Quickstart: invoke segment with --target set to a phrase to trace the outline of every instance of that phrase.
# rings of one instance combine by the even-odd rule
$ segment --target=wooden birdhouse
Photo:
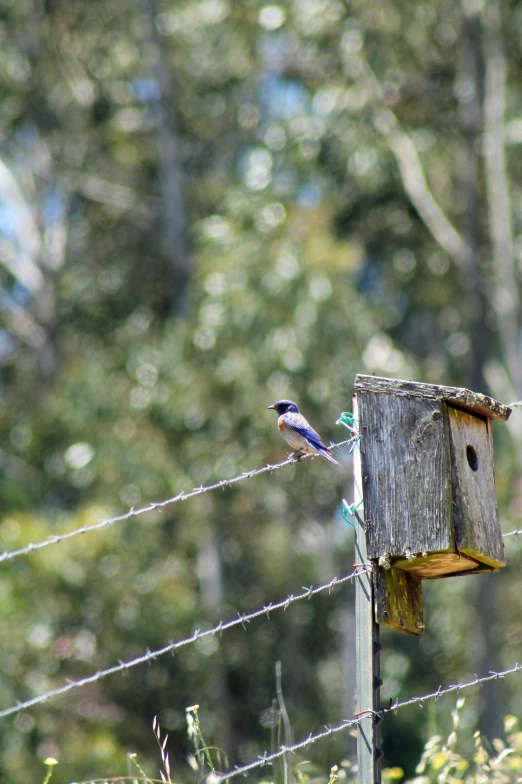
[[[355,384],[361,457],[361,473],[367,555],[376,566],[376,614],[378,622],[414,634],[423,633],[421,580],[494,571],[504,566],[504,548],[499,522],[495,491],[491,423],[493,419],[507,420],[512,410],[487,396],[464,389],[361,375],[357,375]]]

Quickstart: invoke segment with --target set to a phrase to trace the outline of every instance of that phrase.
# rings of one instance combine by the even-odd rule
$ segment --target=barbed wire
[[[16,704],[0,711],[0,718],[16,713],[73,690],[98,681],[103,678],[113,674],[126,671],[131,668],[188,645],[213,635],[219,634],[241,624],[246,630],[246,624],[261,616],[270,617],[270,613],[279,609],[286,609],[294,603],[301,600],[308,599],[315,595],[324,591],[329,591],[370,571],[370,567],[356,566],[353,572],[341,578],[334,577],[327,583],[315,587],[303,588],[302,592],[296,595],[291,594],[284,599],[274,603],[270,603],[257,610],[250,613],[239,613],[237,618],[225,622],[221,621],[215,626],[207,630],[196,629],[190,637],[177,641],[173,641],[161,648],[153,651],[148,651],[144,654],[126,662],[120,661],[118,664],[76,681],[70,681],[63,686],[28,700]]]
[[[338,724],[333,726],[326,726],[324,730],[315,734],[310,733],[307,738],[288,746],[283,745],[275,752],[271,753],[265,752],[255,760],[240,767],[236,767],[223,774],[211,774],[206,778],[207,784],[220,784],[227,779],[240,775],[245,775],[250,771],[259,767],[269,764],[288,753],[295,753],[301,749],[307,748],[312,744],[336,733],[354,726],[358,726],[361,720],[358,718],[345,720]]]
[[[198,487],[188,492],[182,491],[175,496],[159,502],[151,503],[137,509],[133,507],[126,513],[102,520],[96,523],[86,525],[63,534],[52,535],[46,539],[36,543],[31,543],[19,549],[4,552],[0,554],[0,563],[13,560],[18,557],[25,556],[51,545],[58,544],[77,536],[102,529],[152,511],[157,511],[179,502],[185,501],[190,498],[217,490],[226,488],[240,482],[261,474],[273,471],[298,462],[298,458],[290,457],[277,464],[268,464],[261,468],[246,472],[232,478],[220,481],[211,485]],[[332,444],[330,448],[337,448],[354,443],[355,437]],[[314,456],[305,454],[301,459]]]
[[[509,532],[503,533],[502,536],[503,538],[511,536],[518,535],[522,534],[522,529],[516,529]]]
[[[414,697],[394,704],[388,709],[379,711],[382,715],[390,709],[394,712],[398,709],[415,704],[420,704],[429,699],[434,699],[437,701],[440,697],[453,692],[459,692],[460,690],[502,678],[510,674],[515,674],[522,671],[522,666],[516,662],[514,666],[503,671],[490,671],[488,675],[480,677],[476,676],[474,680],[448,686],[443,689],[440,687],[435,691],[419,697]]]
[[[359,712],[353,719],[347,719],[334,726],[326,726],[325,729],[315,734],[310,733],[308,737],[292,745],[282,746],[276,751],[271,753],[266,752],[253,761],[242,766],[237,766],[223,774],[215,775],[210,775],[207,779],[208,784],[219,784],[226,780],[239,775],[244,775],[254,769],[269,764],[288,753],[295,753],[301,749],[307,748],[312,744],[327,737],[359,724],[362,718],[372,714],[377,718],[381,718],[387,713],[391,711],[395,712],[402,708],[416,704],[421,704],[430,699],[438,700],[442,696],[490,681],[499,679],[522,670],[522,666],[517,663],[512,668],[499,672],[490,672],[487,676],[477,677],[474,680],[449,686],[445,688],[439,687],[437,691],[395,703],[390,707],[376,712],[368,710]]]

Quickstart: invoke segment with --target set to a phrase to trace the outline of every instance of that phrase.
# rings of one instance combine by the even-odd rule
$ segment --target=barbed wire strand
[[[307,748],[312,744],[316,742],[348,728],[359,725],[360,719],[355,718],[350,720],[345,720],[338,724],[333,726],[326,726],[324,730],[315,734],[310,733],[307,738],[288,746],[281,746],[276,752],[270,753],[266,752],[255,760],[243,766],[234,768],[223,774],[212,774],[205,780],[210,784],[218,784],[230,778],[240,775],[245,775],[250,771],[256,768],[269,764],[288,753],[296,753],[299,749]]]
[[[244,775],[254,769],[269,764],[288,753],[294,753],[324,738],[359,724],[361,715],[374,714],[376,718],[380,718],[390,711],[395,712],[402,708],[416,704],[421,704],[430,699],[438,700],[442,696],[490,681],[499,679],[522,670],[522,666],[517,663],[511,668],[500,672],[491,672],[487,676],[477,677],[474,680],[449,686],[443,689],[439,687],[437,691],[395,703],[390,708],[381,710],[377,712],[371,711],[361,711],[354,719],[344,720],[335,726],[326,726],[325,729],[315,734],[310,733],[308,737],[292,745],[282,746],[276,751],[270,754],[266,752],[255,760],[245,765],[236,767],[222,774],[210,776],[207,780],[210,784],[219,784],[226,780],[239,775]]]
[[[501,534],[503,538],[511,536],[518,535],[522,534],[522,529],[516,529],[509,532]]]
[[[369,571],[369,567],[357,566],[353,572],[341,578],[334,577],[329,582],[316,587],[303,588],[302,592],[296,595],[292,594],[280,601],[266,605],[259,609],[250,613],[239,613],[237,618],[223,623],[223,621],[211,628],[203,631],[196,629],[190,637],[177,641],[173,641],[161,648],[153,651],[148,651],[144,654],[131,660],[123,662],[76,681],[70,681],[63,686],[28,700],[19,703],[0,711],[0,718],[19,712],[73,690],[98,681],[107,676],[121,672],[125,672],[129,669],[207,637],[219,634],[241,624],[246,629],[246,624],[259,617],[265,615],[270,619],[270,613],[279,609],[286,609],[295,602],[306,599],[324,591],[331,592],[334,588],[352,580]]]
[[[297,458],[290,457],[280,463],[276,464],[268,464],[261,468],[246,472],[232,478],[220,481],[211,485],[198,487],[188,492],[182,491],[175,496],[159,502],[151,503],[137,509],[133,507],[126,513],[99,521],[93,524],[88,524],[72,531],[62,534],[53,535],[37,543],[31,543],[19,549],[4,552],[0,554],[0,563],[13,560],[18,557],[25,556],[49,546],[63,542],[77,536],[102,529],[152,511],[157,511],[190,498],[217,490],[226,488],[240,482],[261,474],[273,471],[298,462]],[[332,444],[330,448],[338,448],[354,442],[355,436],[350,439]],[[314,457],[305,454],[303,458]]]

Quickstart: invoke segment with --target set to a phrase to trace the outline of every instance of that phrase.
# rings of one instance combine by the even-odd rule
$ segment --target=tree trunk
[[[152,75],[159,90],[159,97],[156,102],[155,111],[156,139],[158,155],[158,175],[161,194],[162,214],[162,244],[172,272],[172,309],[177,316],[186,314],[188,305],[187,290],[192,272],[192,256],[188,240],[184,198],[179,135],[174,115],[175,95],[164,43],[158,31],[156,22],[157,12],[155,0],[143,0],[143,6],[147,21]]]

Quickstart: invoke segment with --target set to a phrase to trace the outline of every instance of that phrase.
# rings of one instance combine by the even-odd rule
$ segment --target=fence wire
[[[291,745],[283,745],[276,751],[272,753],[265,752],[255,760],[242,766],[237,766],[220,775],[212,775],[206,779],[209,784],[220,784],[226,780],[239,775],[245,775],[254,769],[271,763],[287,754],[293,753],[306,748],[318,741],[359,724],[361,716],[372,712],[376,718],[381,718],[388,712],[394,712],[405,707],[417,704],[422,705],[426,701],[432,699],[438,700],[442,696],[494,680],[522,671],[522,665],[516,663],[512,668],[499,672],[490,672],[487,676],[477,677],[473,680],[449,686],[445,688],[439,687],[437,691],[396,703],[388,709],[383,709],[377,712],[371,711],[362,711],[354,718],[345,720],[333,726],[329,726],[315,734],[310,733],[308,737]]]
[[[521,535],[522,533],[522,529],[516,529],[509,532],[504,533],[502,534],[503,538],[510,537],[508,536]]]
[[[335,577],[327,583],[315,587],[303,588],[302,592],[295,595],[291,594],[281,601],[274,603],[270,603],[257,610],[250,613],[240,613],[237,618],[219,624],[207,630],[196,629],[190,637],[177,641],[172,641],[162,648],[152,651],[148,651],[144,654],[131,660],[124,662],[120,661],[118,664],[76,681],[70,681],[63,686],[28,700],[16,704],[0,711],[0,719],[47,701],[55,697],[98,681],[107,676],[118,673],[124,673],[131,668],[208,637],[221,633],[239,625],[246,629],[246,624],[261,616],[269,618],[271,612],[280,609],[286,609],[297,601],[308,599],[315,595],[324,591],[331,592],[334,588],[352,580],[367,572],[368,567],[358,567],[350,574],[340,578]]]
[[[230,479],[222,480],[211,485],[198,487],[188,492],[182,491],[175,496],[160,502],[151,503],[138,509],[132,508],[127,513],[102,520],[97,523],[87,525],[64,534],[53,535],[37,543],[31,543],[19,549],[4,552],[0,554],[0,563],[10,561],[21,556],[25,556],[49,546],[63,542],[77,536],[102,529],[110,526],[153,511],[157,511],[197,496],[214,491],[227,488],[239,482],[244,481],[258,475],[273,471],[298,462],[297,458],[290,457],[280,463],[276,464],[268,464],[262,468],[243,473]],[[332,444],[331,448],[339,448],[349,444],[353,444],[355,437]],[[312,457],[311,455],[304,455],[301,459]]]

